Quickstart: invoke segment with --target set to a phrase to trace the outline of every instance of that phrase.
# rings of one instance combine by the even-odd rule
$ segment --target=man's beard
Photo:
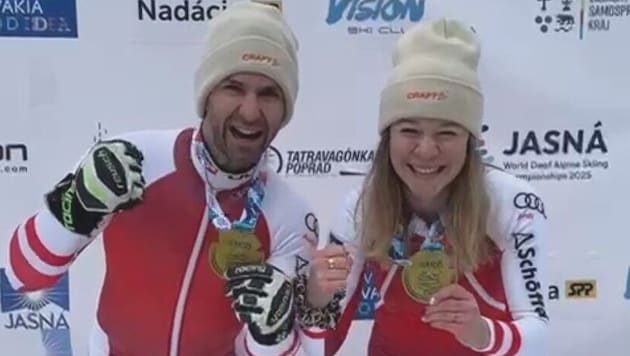
[[[268,146],[268,138],[269,134],[268,130],[263,130],[260,146],[256,148],[252,148],[252,152],[248,152],[238,157],[239,153],[234,151],[239,148],[234,147],[230,148],[230,143],[235,145],[234,140],[237,140],[230,131],[230,121],[233,119],[229,119],[224,122],[223,128],[215,130],[213,126],[212,135],[212,142],[204,142],[207,149],[218,168],[227,173],[240,174],[247,172],[256,166],[264,156],[264,154]],[[259,152],[254,153],[255,149]]]

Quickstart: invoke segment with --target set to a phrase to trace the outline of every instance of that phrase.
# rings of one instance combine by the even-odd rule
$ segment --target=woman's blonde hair
[[[390,137],[388,129],[382,135],[376,151],[373,164],[365,179],[355,211],[358,225],[357,230],[361,236],[362,246],[369,258],[381,263],[388,263],[390,246],[395,235],[403,227],[407,227],[413,214],[405,199],[405,186],[395,171],[390,160]],[[486,233],[486,221],[489,211],[489,201],[485,184],[483,163],[480,155],[476,148],[477,141],[472,136],[469,140],[465,162],[460,172],[449,185],[450,189],[447,205],[447,215],[444,223],[447,238],[452,248],[450,254],[455,269],[460,273],[474,270],[488,258],[490,253],[490,243]]]

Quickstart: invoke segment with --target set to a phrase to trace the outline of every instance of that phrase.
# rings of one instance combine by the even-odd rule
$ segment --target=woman
[[[374,319],[371,335],[365,335],[370,355],[545,355],[543,344],[548,322],[542,280],[541,255],[546,217],[543,204],[529,184],[498,169],[484,166],[476,148],[480,139],[483,99],[477,72],[481,48],[471,28],[455,20],[441,19],[418,25],[406,32],[398,41],[393,56],[394,67],[381,97],[379,124],[380,140],[373,165],[360,190],[349,195],[331,233],[333,241],[344,246],[351,254],[353,262],[346,288],[347,295],[341,302],[343,311],[336,328],[326,338],[326,355],[334,355],[345,339],[352,319]],[[342,259],[328,258],[326,263],[314,262],[311,271],[313,281],[335,269],[348,267]]]

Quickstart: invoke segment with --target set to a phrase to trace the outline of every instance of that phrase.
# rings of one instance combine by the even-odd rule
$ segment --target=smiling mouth
[[[230,126],[229,129],[230,133],[236,138],[238,139],[251,140],[257,140],[263,136],[263,130],[250,129],[242,128],[238,128],[234,126]]]
[[[426,176],[435,175],[441,173],[445,168],[445,166],[431,167],[421,167],[408,164],[408,168],[414,173],[418,175]]]

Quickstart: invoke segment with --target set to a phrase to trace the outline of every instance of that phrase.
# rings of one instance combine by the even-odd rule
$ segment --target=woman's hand
[[[349,254],[342,245],[334,244],[330,244],[323,249],[314,251],[311,262],[310,273],[307,284],[307,300],[310,305],[315,308],[322,308],[333,299],[335,293],[345,289],[347,280],[352,264],[352,259]]]
[[[488,325],[481,316],[478,305],[472,294],[459,285],[455,284],[443,288],[434,295],[426,309],[423,321],[429,323],[432,327],[450,332],[456,337],[459,342],[466,346],[478,349],[483,349],[489,346],[490,340],[490,330]]]

